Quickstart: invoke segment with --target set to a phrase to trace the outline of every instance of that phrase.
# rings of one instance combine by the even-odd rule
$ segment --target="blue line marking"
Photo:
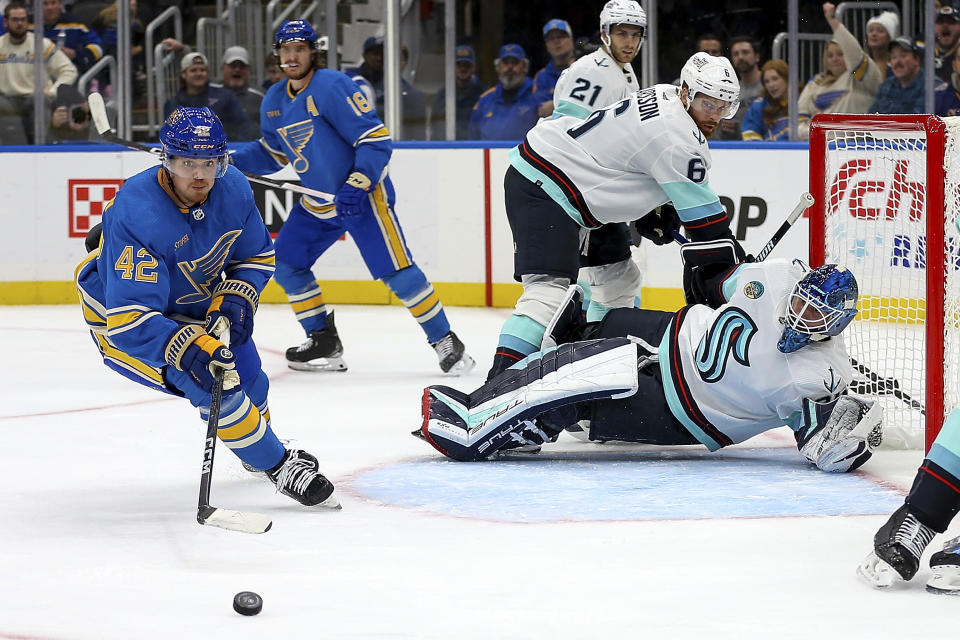
[[[403,462],[374,469],[355,477],[349,484],[362,495],[388,504],[457,516],[505,522],[593,521],[887,514],[903,504],[903,496],[856,474],[831,474],[817,470],[792,449],[734,449],[717,452],[677,448],[640,452],[624,452],[611,446],[607,451],[568,452],[476,463],[456,462],[442,458]]]

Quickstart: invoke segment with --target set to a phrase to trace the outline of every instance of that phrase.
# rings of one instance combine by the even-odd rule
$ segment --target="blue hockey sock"
[[[416,264],[382,278],[382,280],[401,301],[421,326],[431,344],[441,340],[450,330],[450,326],[439,298],[433,287]]]

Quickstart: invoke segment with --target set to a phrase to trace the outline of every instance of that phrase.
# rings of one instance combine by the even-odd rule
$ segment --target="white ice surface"
[[[274,518],[273,530],[257,537],[197,525],[195,515],[204,426],[188,402],[151,392],[117,376],[101,364],[76,307],[4,307],[0,313],[0,435],[0,474],[0,637],[38,640],[316,638],[953,638],[960,622],[960,599],[924,593],[927,567],[910,583],[883,593],[860,585],[853,572],[887,515],[537,522],[504,522],[399,506],[365,496],[356,488],[365,471],[399,463],[436,464],[440,455],[408,433],[420,422],[420,395],[425,384],[446,383],[468,390],[482,383],[506,310],[448,308],[454,327],[478,361],[477,371],[461,380],[443,378],[421,332],[402,307],[340,306],[336,314],[350,369],[347,373],[299,373],[286,370],[281,351],[303,338],[286,306],[263,306],[255,335],[272,382],[270,399],[275,431],[318,456],[322,469],[337,485],[343,511],[321,512],[300,507],[248,474],[222,445],[216,452],[213,504],[265,513]],[[921,457],[918,452],[880,452],[863,470],[868,477],[905,492]],[[610,449],[563,438],[551,451],[573,452],[601,466]],[[230,608],[234,593],[253,590],[265,599],[262,614],[243,618]],[[790,436],[777,432],[749,443],[750,447],[790,447]],[[504,498],[516,512],[527,497],[522,491]],[[638,449],[619,448],[612,457],[622,460]],[[671,491],[669,477],[657,491]],[[536,500],[549,500],[540,486]]]

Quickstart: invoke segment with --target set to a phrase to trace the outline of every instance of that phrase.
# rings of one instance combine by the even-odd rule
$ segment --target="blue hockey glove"
[[[233,353],[221,342],[204,333],[191,342],[184,350],[177,367],[186,373],[206,392],[211,392],[214,381],[214,374],[217,369],[222,369],[224,373],[224,380],[223,387],[225,391],[239,385],[240,381]]]
[[[639,234],[658,245],[665,245],[674,242],[673,232],[680,229],[680,218],[672,204],[667,202],[634,222],[634,227]]]
[[[224,280],[214,290],[214,295],[206,315],[206,332],[214,336],[221,337],[225,331],[229,328],[230,343],[234,348],[250,339],[253,330],[254,316],[258,302],[258,293],[254,287],[242,280]]]
[[[335,204],[338,214],[347,217],[360,215],[362,212],[362,204],[368,196],[367,192],[370,188],[371,182],[369,178],[360,172],[352,172],[344,184],[338,191],[335,196]]]

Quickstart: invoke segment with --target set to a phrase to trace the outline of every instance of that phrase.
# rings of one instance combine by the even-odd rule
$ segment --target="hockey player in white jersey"
[[[540,348],[544,330],[581,266],[602,267],[602,274],[591,283],[592,302],[605,309],[631,307],[640,285],[640,272],[630,256],[628,243],[587,244],[583,263],[580,256],[585,231],[608,223],[629,222],[642,217],[637,229],[661,243],[671,241],[670,232],[683,225],[694,242],[729,238],[742,254],[729,228],[729,218],[708,180],[712,159],[706,141],[722,119],[734,116],[738,106],[739,85],[729,60],[698,52],[683,66],[681,87],[654,84],[582,120],[569,116],[541,120],[509,154],[510,162],[504,181],[506,211],[514,240],[514,278],[522,282],[524,290],[512,315],[503,326],[488,379]],[[673,214],[648,213],[667,202],[673,202]]]
[[[418,434],[443,454],[462,461],[488,458],[500,449],[549,443],[569,424],[588,420],[590,438],[662,445],[701,444],[712,450],[744,441],[764,431],[786,425],[794,430],[799,450],[812,463],[824,471],[850,472],[866,462],[881,439],[882,408],[843,394],[853,374],[841,332],[857,313],[858,286],[850,271],[830,264],[811,270],[798,261],[774,261],[702,267],[695,271],[695,288],[705,304],[694,304],[674,313],[635,309],[613,310],[599,326],[599,339],[568,343],[536,353],[468,395],[440,385],[426,388],[423,399],[423,422]]]
[[[596,110],[610,105],[623,99],[640,88],[631,63],[640,50],[647,23],[646,13],[635,0],[609,0],[601,10],[600,19],[601,47],[596,51],[579,59],[561,73],[554,90],[554,114],[568,115],[584,119]]]

